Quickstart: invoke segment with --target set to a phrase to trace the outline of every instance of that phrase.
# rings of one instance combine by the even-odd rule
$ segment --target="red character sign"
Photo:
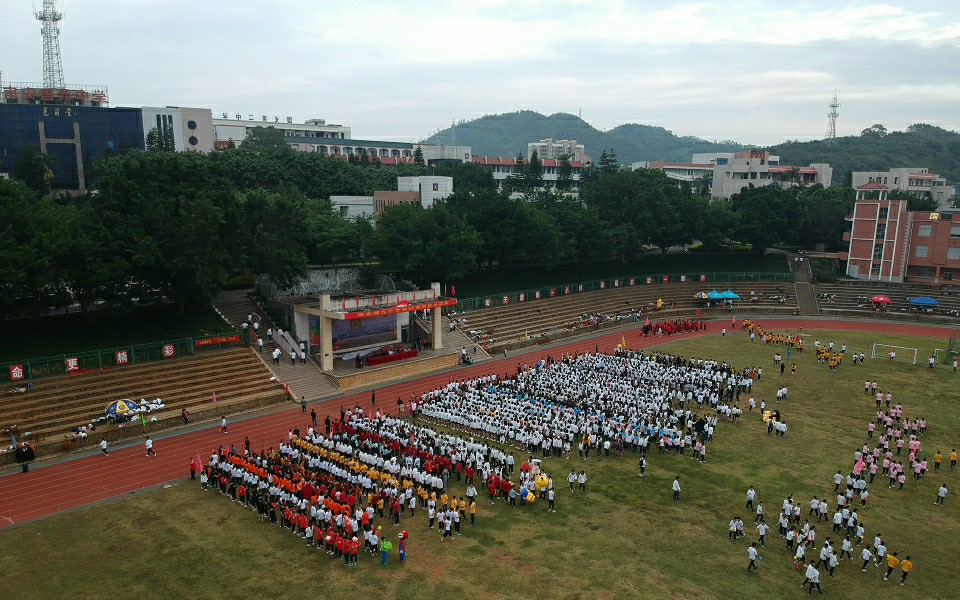
[[[669,283],[669,276],[664,276],[663,279],[663,283],[665,284]]]
[[[605,289],[606,285],[606,283],[605,281],[601,281],[600,283],[600,287],[601,289]]]
[[[584,286],[583,284],[579,284],[578,287],[578,292],[583,292],[584,290]]]
[[[10,367],[10,379],[14,381],[21,380],[25,379],[25,370],[23,365],[14,365]]]
[[[503,305],[505,305],[509,304],[509,296],[505,296],[507,295],[503,296],[502,301]]]
[[[491,301],[488,297],[488,299],[485,299],[484,303],[485,307],[491,307]]]
[[[525,300],[525,293],[520,293],[519,296],[519,302],[524,302]]]
[[[163,345],[162,354],[164,358],[171,358],[176,356],[176,350],[175,345],[171,344]]]
[[[116,364],[120,365],[124,365],[129,363],[129,356],[128,351],[124,350],[116,351]]]
[[[565,292],[563,292],[567,295],[569,295],[571,292],[570,286],[565,286]]]
[[[706,282],[706,275],[702,275],[704,274],[700,275],[699,280],[702,283]]]
[[[535,299],[540,299],[541,297],[541,293],[539,290],[535,292]]]
[[[630,286],[634,286],[635,284],[635,278],[630,278],[629,280],[629,284]]]
[[[686,275],[681,275],[680,281],[682,282],[680,283],[684,283],[688,280],[687,279]]]
[[[70,357],[65,360],[66,368],[67,373],[76,372],[80,370],[79,359],[75,357]]]
[[[556,289],[551,289],[550,291],[550,295],[551,297],[555,297],[556,295]]]
[[[646,283],[648,284],[652,284],[652,277],[647,277],[646,279]]]

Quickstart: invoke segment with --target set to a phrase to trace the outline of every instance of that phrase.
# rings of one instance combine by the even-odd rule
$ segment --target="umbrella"
[[[113,402],[106,407],[106,414],[109,416],[131,415],[139,411],[139,407],[136,402],[126,399]]]
[[[890,304],[892,301],[886,296],[879,295],[871,298],[871,302],[878,304]]]
[[[709,294],[705,292],[699,292],[694,295],[694,299],[700,300],[704,300],[709,299]]]
[[[911,300],[911,304],[919,306],[939,306],[939,302],[933,298],[927,297],[918,297]]]

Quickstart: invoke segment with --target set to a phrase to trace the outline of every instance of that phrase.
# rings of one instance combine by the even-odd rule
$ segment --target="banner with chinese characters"
[[[10,371],[10,379],[14,381],[23,380],[25,377],[25,370],[24,365],[13,365],[9,367]]]
[[[172,358],[176,356],[176,348],[174,344],[165,344],[162,348],[162,354],[163,358]]]
[[[79,359],[75,357],[69,357],[65,359],[66,372],[69,373],[76,372],[80,370],[80,366]]]
[[[232,336],[220,336],[196,340],[194,342],[194,347],[201,347],[222,344],[229,344],[240,343],[241,341],[240,335],[234,335]]]
[[[126,350],[120,350],[115,353],[115,359],[117,365],[124,365],[129,364],[129,352]]]
[[[457,305],[457,299],[443,299],[434,301],[422,302],[415,302],[405,305],[373,310],[365,310],[345,313],[342,317],[346,320],[350,320],[399,314]]]

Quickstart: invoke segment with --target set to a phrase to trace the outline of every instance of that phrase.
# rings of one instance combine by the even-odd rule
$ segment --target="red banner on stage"
[[[344,319],[349,320],[354,320],[373,317],[413,312],[457,305],[456,299],[444,299],[435,301],[415,303],[409,303],[404,306],[399,306],[374,310],[350,312],[344,314]],[[487,301],[485,306],[489,306],[489,301]],[[506,304],[506,295],[504,304]]]

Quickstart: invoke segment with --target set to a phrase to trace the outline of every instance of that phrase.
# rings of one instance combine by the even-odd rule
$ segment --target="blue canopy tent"
[[[731,290],[728,289],[728,290],[722,293],[721,297],[724,299],[728,299],[732,300],[736,299],[740,299],[740,296],[739,296]]]
[[[934,307],[939,306],[939,302],[933,298],[927,297],[917,297],[910,300],[911,305],[915,306],[928,307]]]
[[[724,299],[724,297],[721,293],[716,290],[713,290],[707,294],[709,300],[720,300]]]

